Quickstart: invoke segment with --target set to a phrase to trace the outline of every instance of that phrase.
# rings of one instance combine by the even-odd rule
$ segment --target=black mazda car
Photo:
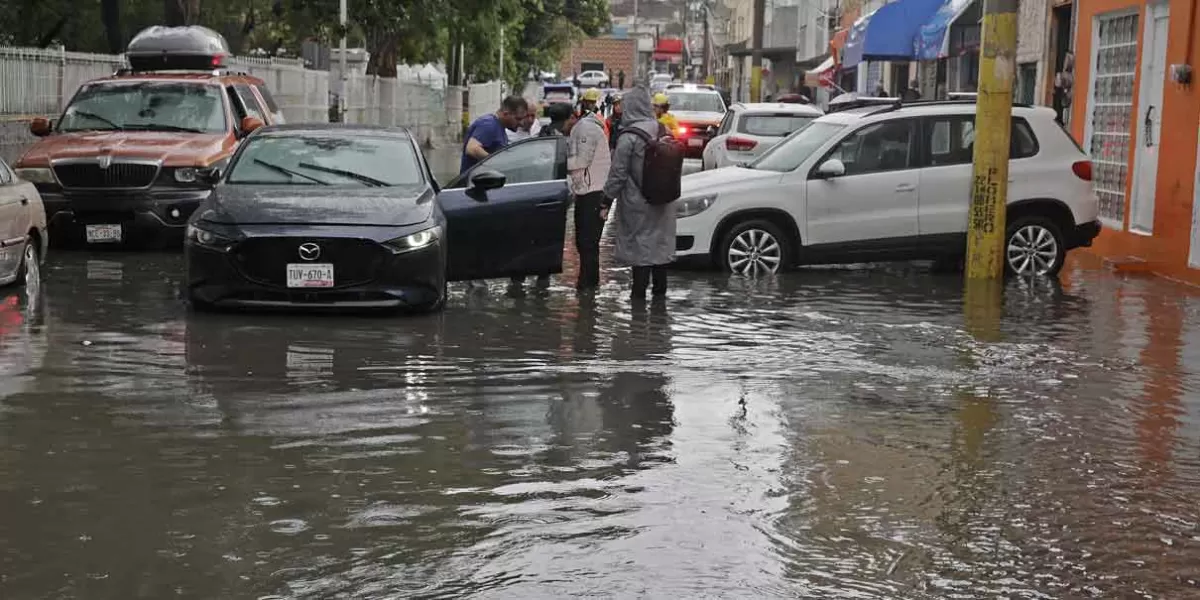
[[[349,125],[315,124],[266,127],[245,139],[225,170],[205,174],[217,184],[212,195],[193,214],[187,227],[185,294],[193,308],[440,309],[446,299],[446,281],[560,273],[569,195],[565,181],[565,141],[514,144],[440,189],[418,144],[406,129]]]

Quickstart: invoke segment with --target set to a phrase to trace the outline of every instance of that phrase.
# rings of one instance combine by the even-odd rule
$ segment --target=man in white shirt
[[[541,125],[536,115],[532,110],[527,115],[525,120],[521,122],[516,130],[506,130],[511,143],[530,137],[536,137],[541,129]]]
[[[580,263],[577,289],[581,291],[592,290],[600,285],[599,246],[610,203],[604,195],[603,189],[608,177],[611,163],[610,150],[605,123],[596,111],[599,98],[599,90],[589,89],[584,93],[583,112],[570,126],[567,165],[569,187],[575,198],[574,207],[575,240]]]

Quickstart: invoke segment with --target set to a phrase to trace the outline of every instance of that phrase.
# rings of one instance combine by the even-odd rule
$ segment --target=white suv
[[[959,262],[964,254],[971,196],[975,109],[974,101],[948,101],[865,107],[832,113],[816,119],[745,167],[731,167],[684,176],[682,198],[678,201],[677,258],[707,260],[728,271],[749,275],[772,273],[796,264],[825,264],[922,259]],[[1005,254],[1009,273],[1055,275],[1062,267],[1066,251],[1090,244],[1099,233],[1098,204],[1091,185],[1091,161],[1055,120],[1055,112],[1045,107],[1015,106],[1012,113],[1012,135]]]
[[[824,114],[818,107],[804,104],[770,103],[738,103],[731,106],[703,152],[702,171],[747,163],[752,161],[802,126]]]

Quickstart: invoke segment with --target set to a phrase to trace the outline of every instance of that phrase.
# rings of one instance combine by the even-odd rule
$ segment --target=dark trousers
[[[635,298],[644,298],[647,292],[647,288],[651,288],[653,296],[665,296],[667,288],[667,267],[663,265],[651,266],[633,267],[633,286],[632,293]]]
[[[577,282],[577,289],[592,289],[600,286],[600,242],[605,221],[601,214],[604,209],[604,192],[594,192],[580,196],[575,199],[574,212],[575,241],[579,259],[579,274]]]

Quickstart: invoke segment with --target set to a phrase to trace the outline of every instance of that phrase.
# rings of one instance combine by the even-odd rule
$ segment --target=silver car
[[[46,254],[49,240],[46,229],[46,214],[40,195],[34,184],[21,180],[4,161],[0,159],[0,285],[6,286],[13,284],[24,285],[28,293],[32,295],[40,284],[40,268]]]
[[[777,103],[737,103],[730,107],[714,136],[706,146],[702,158],[704,171],[750,162],[794,132],[824,114],[818,107],[805,104]]]

